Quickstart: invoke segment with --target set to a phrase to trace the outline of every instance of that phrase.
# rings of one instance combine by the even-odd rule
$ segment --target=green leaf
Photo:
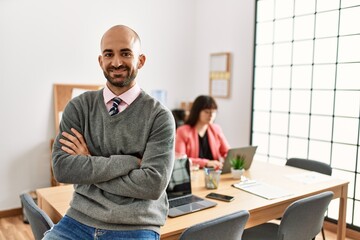
[[[245,160],[245,156],[243,155],[237,155],[236,157],[230,160],[230,163],[233,169],[242,169],[244,168]]]

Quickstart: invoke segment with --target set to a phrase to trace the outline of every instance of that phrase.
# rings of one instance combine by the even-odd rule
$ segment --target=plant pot
[[[231,173],[233,178],[236,179],[240,179],[243,173],[244,173],[244,169],[235,169],[231,168]]]

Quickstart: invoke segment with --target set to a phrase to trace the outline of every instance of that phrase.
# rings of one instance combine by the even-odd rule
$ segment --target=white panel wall
[[[99,54],[99,42],[102,35],[110,26],[117,24],[125,24],[135,29],[142,38],[144,52],[147,56],[146,64],[139,74],[139,85],[148,92],[155,89],[165,89],[168,95],[167,104],[169,108],[177,107],[182,100],[190,101],[200,94],[208,94],[208,76],[209,56],[210,52],[227,51],[233,52],[233,61],[232,98],[224,100],[218,100],[219,114],[217,122],[222,125],[231,145],[248,145],[250,127],[251,79],[252,66],[254,1],[216,0],[109,0],[105,1],[71,0],[54,1],[38,0],[0,0],[0,109],[1,113],[0,128],[1,135],[0,142],[1,163],[0,174],[0,211],[20,207],[19,192],[50,186],[49,140],[54,136],[53,98],[52,87],[53,83],[70,83],[101,84],[106,83],[96,60]]]

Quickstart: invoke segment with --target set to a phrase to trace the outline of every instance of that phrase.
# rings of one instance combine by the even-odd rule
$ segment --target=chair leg
[[[322,236],[323,240],[326,240],[325,235],[324,228],[322,226],[321,233],[322,231]]]
[[[325,234],[323,226],[321,230],[323,240],[327,240],[325,238]],[[315,237],[311,240],[315,240],[317,238]]]

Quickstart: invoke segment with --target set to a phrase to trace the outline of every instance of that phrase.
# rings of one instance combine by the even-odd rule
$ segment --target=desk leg
[[[343,186],[341,190],[341,194],[339,204],[339,214],[338,219],[337,240],[345,240],[346,230],[346,217],[347,199],[348,186],[347,184]]]
[[[37,193],[37,205],[38,205],[41,210],[42,208],[42,196],[41,195]]]

